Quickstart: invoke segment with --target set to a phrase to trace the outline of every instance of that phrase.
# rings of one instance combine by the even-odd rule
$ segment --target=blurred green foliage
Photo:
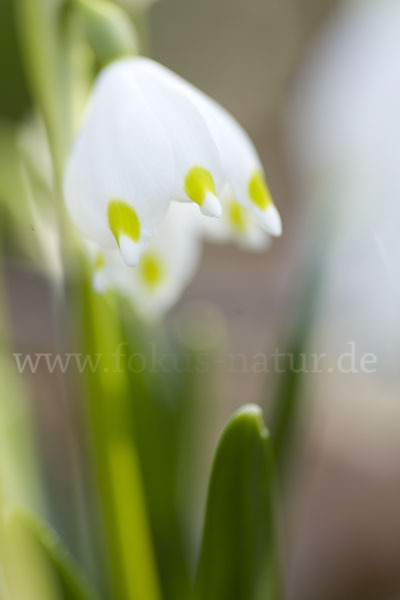
[[[19,536],[24,538],[24,544],[30,544],[31,553],[39,553],[43,562],[45,563],[48,575],[54,582],[54,586],[59,600],[95,600],[96,596],[94,592],[77,565],[55,532],[36,516],[26,511],[16,510],[7,516],[6,526],[14,538]],[[21,576],[23,576],[25,564],[21,563]]]
[[[245,405],[230,421],[220,437],[210,477],[201,548],[193,548],[193,523],[187,523],[187,515],[194,515],[189,505],[197,473],[198,438],[205,437],[198,404],[199,374],[189,368],[164,370],[158,358],[175,353],[179,362],[196,364],[196,349],[186,348],[160,330],[146,327],[117,296],[94,294],[85,260],[69,247],[67,278],[54,301],[62,301],[71,335],[78,338],[83,355],[102,358],[100,370],[86,369],[71,385],[79,404],[80,429],[83,439],[77,447],[79,467],[85,478],[78,508],[74,500],[67,525],[71,538],[77,547],[81,540],[76,534],[83,517],[93,568],[89,570],[84,560],[75,560],[52,529],[39,516],[52,524],[56,519],[46,500],[53,495],[48,482],[43,483],[38,472],[36,447],[30,439],[31,416],[25,411],[28,400],[23,389],[17,391],[24,419],[14,419],[0,443],[3,456],[0,477],[0,597],[5,589],[7,600],[39,600],[88,600],[96,598],[119,600],[279,600],[282,596],[278,511],[276,499],[275,452],[280,465],[297,423],[295,403],[298,380],[288,377],[283,382],[272,425],[272,438],[265,428],[260,408]],[[0,164],[0,203],[11,224],[10,238],[19,239],[28,257],[45,262],[37,247],[44,244],[44,256],[53,250],[42,229],[35,231],[45,212],[50,212],[50,226],[63,237],[62,208],[57,220],[49,206],[56,205],[65,153],[73,134],[74,61],[71,56],[76,36],[85,31],[99,62],[106,62],[112,53],[120,51],[119,39],[107,38],[108,23],[90,10],[96,4],[81,0],[79,14],[71,14],[60,1],[19,0],[25,66],[34,100],[45,124],[53,162],[50,178],[42,177],[31,160],[38,152],[36,147],[30,157],[21,151],[19,126],[1,123]],[[31,105],[20,61],[12,0],[3,0],[0,6],[0,44],[4,92],[0,98],[0,115],[19,121]],[[312,315],[312,303],[295,340],[296,353],[304,346]],[[127,359],[134,356],[158,367],[135,370]],[[28,503],[29,512],[19,510],[25,495],[34,498],[33,488],[38,487],[40,499]],[[7,364],[4,373],[4,390],[12,390],[12,376]],[[10,405],[1,401],[0,420],[6,422]],[[20,573],[28,573],[33,582],[30,590]],[[71,489],[80,477],[72,477]],[[197,569],[192,556],[199,555]],[[71,497],[80,496],[72,488]],[[57,183],[53,191],[52,175]]]
[[[0,118],[18,121],[25,115],[31,107],[31,100],[24,72],[18,39],[15,15],[15,4],[14,0],[2,0],[0,4],[0,79],[2,83],[0,98]]]
[[[129,17],[119,6],[106,0],[74,0],[76,6],[83,20],[87,34],[88,39],[100,63],[104,64],[127,55],[131,55],[137,53],[138,49],[138,43],[135,32]]]
[[[210,481],[201,552],[196,580],[195,599],[226,600],[234,598],[238,600],[261,600],[265,598],[277,599],[281,597],[281,587],[276,533],[277,521],[275,498],[276,493],[272,441],[264,425],[260,407],[253,405],[245,405],[235,414],[222,433],[215,457]]]

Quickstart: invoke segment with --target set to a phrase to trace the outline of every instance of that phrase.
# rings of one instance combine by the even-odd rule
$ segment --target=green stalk
[[[68,7],[65,0],[16,0],[16,16],[26,75],[34,102],[44,122],[52,160],[54,192],[57,211],[57,222],[60,258],[63,269],[63,276],[60,280],[53,278],[49,281],[53,285],[54,301],[53,306],[57,340],[61,348],[65,342],[64,324],[67,312],[65,298],[66,274],[76,262],[76,248],[74,242],[74,233],[65,209],[62,194],[62,181],[65,162],[75,131],[77,102],[84,84],[82,72],[87,66],[80,53],[83,42],[78,22],[75,15]],[[75,438],[70,434],[67,440],[65,449],[69,462],[69,470],[73,484],[73,513],[75,517],[75,531],[83,553],[89,565],[91,560],[87,547],[87,533],[82,525],[85,520],[82,496],[81,467],[77,460],[77,450]],[[69,431],[73,418],[71,414],[71,405],[61,396],[62,407]]]
[[[20,34],[20,41],[24,56],[26,72],[35,101],[44,119],[54,164],[56,182],[60,185],[65,158],[70,145],[73,133],[73,93],[71,59],[71,21],[65,11],[63,0],[17,0],[17,16]]]
[[[149,600],[160,600],[161,596],[153,549],[141,474],[134,441],[130,417],[132,394],[127,376],[127,367],[125,363],[115,366],[115,352],[121,342],[119,319],[106,299],[93,293],[88,278],[84,277],[81,295],[83,332],[85,339],[85,352],[93,358],[100,356],[101,360],[98,372],[88,373],[88,386],[89,418],[93,442],[98,482],[100,492],[112,573],[112,597],[128,600],[144,599]]]
[[[113,574],[113,597],[129,600],[140,598],[159,600],[160,596],[137,458],[130,431],[126,429],[127,409],[131,400],[125,374],[113,373],[113,365],[108,363],[119,341],[118,321],[108,308],[104,300],[94,295],[85,281],[84,302],[84,332],[88,354],[102,353],[104,371],[89,374],[89,382],[90,428],[93,435],[100,490],[102,496],[106,530]],[[56,192],[59,202],[59,220],[61,253],[65,265],[70,266],[74,254],[69,242],[68,221],[65,214],[61,190],[64,165],[74,130],[74,115],[75,73],[72,62],[73,55],[80,46],[74,43],[74,17],[76,13],[68,2],[61,0],[17,0],[18,17],[22,47],[24,51],[26,68],[34,98],[45,122],[54,166]],[[106,23],[91,14],[90,30],[95,43],[101,41]]]

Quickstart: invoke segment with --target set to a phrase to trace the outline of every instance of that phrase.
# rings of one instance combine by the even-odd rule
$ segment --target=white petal
[[[107,277],[107,273],[105,269],[95,269],[92,276],[92,284],[94,291],[100,294],[105,292],[110,288],[110,282],[109,277]]]
[[[264,178],[262,165],[256,150],[248,135],[235,119],[223,108],[216,102],[172,72],[151,60],[142,58],[135,59],[136,65],[141,64],[146,71],[156,73],[160,79],[168,80],[169,85],[174,84],[197,108],[201,114],[212,136],[219,153],[226,184],[230,185],[236,200],[255,214],[265,229],[272,235],[281,235],[281,224],[276,209],[270,209],[272,202],[268,189],[263,190],[263,203],[257,203],[250,193],[251,181],[255,176]]]
[[[119,291],[131,301],[138,313],[147,319],[154,319],[163,315],[178,299],[194,274],[199,263],[201,243],[197,235],[197,209],[192,205],[184,205],[172,202],[160,227],[153,236],[136,269],[130,269],[123,262],[117,252],[113,251],[104,253],[104,264],[99,268],[95,269],[93,277],[93,285],[97,291],[103,292],[112,289]],[[160,280],[155,282],[147,280],[145,266],[148,259],[156,262],[160,269]]]
[[[125,60],[131,66],[133,75],[149,105],[162,124],[165,130],[173,149],[177,171],[177,178],[174,199],[180,201],[192,200],[199,204],[204,215],[216,217],[221,213],[217,197],[224,183],[224,179],[219,152],[202,115],[192,101],[176,84],[176,76],[167,69],[148,59],[136,58]],[[201,197],[197,197],[200,190],[197,189],[201,183],[205,183],[201,188]],[[196,175],[191,183],[189,177]]]
[[[122,234],[119,238],[119,244],[121,255],[124,261],[128,267],[135,267],[139,264],[140,258],[142,254],[145,250],[149,241],[141,239],[138,243],[134,242],[129,236]]]
[[[194,206],[172,203],[162,224],[148,246],[148,254],[157,258],[163,266],[163,280],[161,284],[153,289],[140,280],[140,270],[135,270],[136,284],[136,293],[135,300],[138,311],[147,318],[156,318],[163,315],[175,304],[194,275],[198,267],[201,253],[201,244],[196,232],[197,211]]]
[[[116,247],[116,242],[110,228],[108,209],[110,201],[116,200],[129,206],[137,216],[140,224],[140,236],[135,247],[122,239],[124,256],[129,264],[135,263],[146,242],[164,217],[173,193],[175,181],[175,164],[171,146],[160,123],[148,106],[133,79],[124,61],[118,61],[106,68],[100,76],[93,91],[92,100],[81,131],[69,157],[64,180],[64,195],[71,218],[79,229],[88,237],[103,247]]]
[[[261,223],[268,232],[272,235],[277,237],[281,236],[282,232],[282,223],[280,215],[275,205],[271,203],[264,211],[260,211],[258,216]]]
[[[222,208],[219,200],[211,193],[207,191],[201,210],[204,216],[220,218],[222,215]]]
[[[213,242],[232,242],[245,249],[255,251],[260,251],[266,249],[270,244],[270,237],[261,226],[260,223],[251,212],[236,201],[229,186],[225,186],[220,197],[223,211],[221,219],[214,220],[199,218],[199,228],[202,236],[206,239]]]
[[[201,93],[192,93],[193,98],[204,117],[219,149],[222,164],[226,178],[237,201],[249,210],[253,212],[268,233],[275,236],[281,235],[282,229],[279,214],[271,199],[266,183],[261,162],[253,145],[247,134],[229,113],[215,102]],[[260,179],[266,187],[262,191],[262,205],[257,204],[256,199],[251,194],[251,183],[253,179]]]

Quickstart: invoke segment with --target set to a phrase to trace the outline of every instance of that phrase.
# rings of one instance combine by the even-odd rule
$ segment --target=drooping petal
[[[274,204],[266,183],[262,165],[254,146],[247,134],[232,116],[224,109],[211,99],[200,92],[197,94],[192,92],[193,99],[202,113],[213,135],[220,154],[225,174],[236,200],[254,214],[269,234],[276,236],[281,235],[282,228],[279,214]]]
[[[222,218],[215,220],[202,218],[199,224],[202,236],[207,240],[217,243],[232,242],[241,247],[247,250],[256,251],[262,251],[269,247],[271,240],[270,236],[261,226],[255,215],[244,206],[238,203],[228,185],[226,185],[221,193],[220,198],[222,209]]]
[[[90,106],[81,131],[69,157],[64,180],[64,195],[71,218],[79,229],[89,238],[105,248],[119,247],[125,262],[131,266],[137,265],[140,257],[156,227],[161,223],[171,199],[176,179],[174,155],[164,129],[146,102],[139,87],[131,77],[124,61],[118,61],[106,68],[99,77],[93,92]]]
[[[281,227],[280,217],[270,197],[257,153],[247,135],[231,116],[216,103],[164,67],[147,59],[131,58],[115,62],[103,71],[94,87],[91,104],[67,165],[64,188],[67,205],[73,220],[85,235],[103,248],[119,249],[127,265],[137,266],[154,232],[161,223],[172,199],[199,205],[202,213],[211,216],[223,216],[221,224],[215,227],[216,237],[231,239],[246,247],[266,247],[269,233],[279,236]],[[154,288],[160,270],[154,260],[143,260],[141,273],[147,273]],[[224,198],[223,187],[230,191]],[[218,198],[221,194],[223,209]]]
[[[117,290],[130,300],[139,314],[146,318],[154,319],[163,315],[178,299],[194,274],[198,266],[201,246],[199,238],[196,234],[198,214],[194,206],[171,203],[163,222],[150,241],[148,247],[142,255],[136,269],[128,269],[115,251],[103,253],[92,260],[94,267],[93,283],[96,290],[102,292],[112,289]]]
[[[149,106],[162,124],[173,149],[177,171],[177,179],[174,194],[174,200],[183,201],[192,201],[199,205],[201,212],[207,216],[217,217],[221,216],[221,208],[217,197],[222,188],[223,182],[223,175],[219,153],[214,140],[201,114],[191,99],[176,86],[175,76],[166,69],[161,68],[152,68],[153,61],[138,58],[125,61],[130,68],[136,83],[140,87]]]
[[[172,72],[155,62],[145,58],[135,58],[136,70],[142,69],[148,74],[153,72],[155,77],[169,85],[174,83],[175,87],[195,105],[205,122],[218,150],[225,180],[230,186],[235,199],[249,210],[253,212],[268,233],[277,237],[281,234],[282,226],[280,216],[273,202],[265,180],[262,164],[255,148],[248,135],[235,119],[223,108],[216,102]]]

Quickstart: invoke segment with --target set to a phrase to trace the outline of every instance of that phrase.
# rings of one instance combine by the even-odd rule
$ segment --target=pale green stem
[[[16,13],[19,30],[20,42],[25,62],[25,69],[34,101],[44,121],[53,165],[54,179],[54,193],[57,206],[57,220],[60,258],[63,269],[61,282],[52,280],[55,294],[55,322],[58,327],[58,333],[62,344],[64,332],[60,329],[65,321],[65,275],[75,256],[74,233],[67,215],[62,195],[62,180],[66,158],[72,142],[75,131],[77,101],[82,67],[79,63],[77,53],[80,49],[79,30],[74,14],[68,10],[65,0],[16,0]],[[76,491],[74,511],[78,519],[82,516],[82,503],[79,494],[81,487],[79,467],[77,468],[75,440],[70,434],[67,448]],[[71,418],[69,407],[61,394],[60,407],[64,412],[68,425]],[[80,543],[86,549],[85,530],[79,526]]]
[[[43,117],[45,123],[54,164],[56,182],[61,183],[64,162],[71,140],[73,133],[72,71],[70,67],[70,24],[64,9],[64,0],[17,0],[17,5],[21,44],[24,52],[26,71],[34,98]]]
[[[73,255],[72,230],[66,213],[62,195],[62,180],[66,158],[75,134],[77,87],[82,80],[78,71],[77,51],[80,47],[78,39],[80,32],[73,14],[67,7],[65,0],[16,0],[17,16],[21,46],[24,56],[26,73],[34,100],[43,118],[47,134],[54,170],[54,187],[58,210],[58,221],[60,253],[64,269]]]

